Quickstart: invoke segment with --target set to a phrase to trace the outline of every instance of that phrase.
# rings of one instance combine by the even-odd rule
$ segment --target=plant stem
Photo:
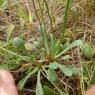
[[[72,0],[67,0],[67,3],[65,11],[64,20],[63,24],[61,37],[61,41],[63,41],[64,35],[66,31],[65,32],[66,29],[68,17],[68,11],[70,7],[71,3]]]

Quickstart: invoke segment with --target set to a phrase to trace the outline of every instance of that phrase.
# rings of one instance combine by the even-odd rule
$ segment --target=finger
[[[7,83],[11,84],[15,83],[13,76],[11,75],[9,71],[5,70],[0,70],[0,80],[3,84],[3,82],[7,84],[9,84]]]
[[[95,95],[95,85],[91,87],[84,95]]]
[[[18,93],[16,88],[14,79],[10,72],[6,70],[0,70],[0,95],[18,95]]]

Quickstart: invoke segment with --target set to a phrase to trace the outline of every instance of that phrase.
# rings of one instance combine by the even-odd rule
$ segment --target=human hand
[[[13,77],[10,73],[9,71],[5,70],[0,70],[0,95],[18,95],[17,88],[16,90],[15,82]]]
[[[84,95],[95,95],[95,85],[94,85],[87,91],[86,92]]]

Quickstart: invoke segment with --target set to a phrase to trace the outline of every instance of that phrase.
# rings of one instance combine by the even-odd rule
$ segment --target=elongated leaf
[[[57,69],[58,67],[58,63],[56,62],[52,62],[51,64],[50,62],[49,68],[52,69]]]
[[[43,89],[41,84],[40,77],[40,70],[38,73],[37,80],[36,91],[36,95],[44,95]]]
[[[55,50],[55,56],[59,53],[61,46],[60,40],[57,40],[55,44],[55,48],[56,52]]]
[[[53,26],[52,19],[50,13],[50,11],[48,5],[47,0],[44,0],[45,6],[47,10],[48,15],[51,27],[52,33],[53,34]],[[54,36],[55,35],[53,35],[53,36]]]
[[[57,40],[55,44],[55,48],[58,49],[60,46],[60,40]]]
[[[29,73],[20,81],[18,85],[21,90],[23,89],[26,82],[30,77],[38,71],[38,68],[35,68],[34,70]]]
[[[7,0],[0,0],[0,7],[2,7],[6,1]]]
[[[61,65],[59,64],[58,66],[63,73],[67,76],[72,76],[73,74],[73,72],[70,68],[63,65]]]
[[[68,17],[68,12],[70,8],[71,4],[71,1],[73,0],[67,0],[66,8],[65,11],[64,20],[63,24],[61,37],[61,42],[63,40],[66,29]]]
[[[8,6],[7,0],[0,0],[0,7],[2,8],[6,8],[7,4]]]
[[[67,49],[70,45],[70,43],[68,42],[66,42],[63,47],[63,50]]]
[[[56,48],[57,46],[55,56],[59,53],[61,53],[59,51],[61,48],[61,44],[59,40],[58,41],[56,44]],[[63,51],[64,50],[71,44],[68,42],[66,42],[63,47]]]
[[[80,69],[75,67],[68,67],[64,65],[60,64],[58,64],[58,66],[63,73],[67,76],[78,75],[80,71]]]
[[[55,93],[57,92],[53,89],[46,86],[43,87],[43,88],[45,95],[61,95],[59,93]]]
[[[51,53],[50,52],[48,39],[47,33],[45,27],[46,26],[42,24],[39,28],[39,33],[40,31],[41,36],[43,39],[44,44],[46,49],[47,54]]]
[[[72,69],[73,75],[79,75],[80,71],[81,71],[80,68],[74,67],[70,67],[71,71]]]
[[[54,57],[57,58],[59,57],[72,48],[77,46],[81,46],[83,43],[83,41],[81,40],[76,40],[73,42],[66,48],[60,53],[56,56]]]
[[[36,0],[38,1],[39,9],[39,10],[41,14],[41,19],[42,23],[40,24],[40,28],[42,36],[45,46],[47,54],[49,55],[50,52],[48,39],[46,28],[44,18],[43,10],[41,5],[40,0]]]
[[[55,39],[51,33],[51,55],[54,56],[55,52]]]
[[[0,8],[3,4],[4,0],[0,0]]]
[[[14,64],[10,63],[12,64],[0,64],[0,69],[4,69],[11,70],[18,68],[20,64]]]
[[[50,82],[56,82],[57,80],[57,76],[55,70],[51,69],[48,69],[48,73],[47,78],[48,78]]]

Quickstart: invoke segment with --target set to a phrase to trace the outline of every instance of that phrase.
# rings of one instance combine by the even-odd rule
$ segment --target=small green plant
[[[18,88],[19,86],[20,90],[23,90],[24,86],[28,79],[35,75],[36,77],[37,83],[35,84],[36,86],[35,91],[36,95],[45,95],[43,94],[50,95],[67,95],[65,91],[66,90],[62,91],[59,87],[58,88],[56,83],[59,81],[57,73],[57,70],[60,70],[63,74],[65,76],[71,77],[71,76],[79,74],[79,72],[80,72],[78,68],[64,65],[60,60],[62,59],[66,60],[70,58],[70,55],[67,54],[68,51],[73,48],[82,46],[83,45],[83,41],[81,40],[76,40],[71,43],[67,42],[63,43],[62,42],[64,38],[64,34],[66,31],[67,22],[68,16],[68,11],[70,7],[71,1],[72,0],[67,0],[67,3],[64,15],[64,20],[62,28],[63,28],[61,36],[61,39],[57,39],[55,36],[53,29],[53,25],[48,5],[47,0],[43,0],[43,2],[45,5],[45,6],[48,16],[51,28],[51,33],[50,37],[48,37],[47,30],[44,19],[44,15],[43,10],[41,6],[40,0],[36,0],[38,1],[39,9],[41,17],[39,20],[39,24],[38,31],[39,29],[40,38],[32,43],[28,43],[24,41],[21,37],[10,38],[11,35],[15,27],[13,24],[10,25],[8,29],[7,40],[7,44],[5,45],[1,45],[0,47],[0,51],[7,55],[11,55],[6,58],[9,59],[8,64],[6,61],[5,64],[0,64],[1,69],[2,68],[11,69],[9,70],[17,69],[21,67],[21,69],[24,69],[25,73],[24,77],[20,81],[18,85]],[[26,20],[27,20],[27,16],[24,13],[22,8],[19,9],[21,9],[19,15],[20,18]],[[21,64],[21,61],[25,61],[27,62],[27,66],[26,64]],[[43,83],[42,82],[44,81],[43,78],[47,79],[47,82]],[[52,90],[50,89],[51,87],[52,89]],[[48,84],[49,82],[49,86]],[[6,47],[8,48],[5,48]],[[15,60],[17,61],[14,61]],[[12,64],[13,63],[15,64]]]
[[[32,75],[37,74],[37,80],[36,91],[36,95],[43,95],[44,91],[43,92],[43,88],[41,84],[41,75],[40,77],[41,73],[46,79],[48,79],[49,83],[50,81],[52,85],[56,88],[58,94],[59,93],[61,95],[67,95],[57,87],[55,83],[57,80],[56,70],[59,68],[65,75],[66,76],[72,76],[73,74],[77,74],[80,72],[74,67],[68,67],[64,65],[63,65],[57,60],[61,60],[60,59],[62,56],[64,60],[68,55],[65,55],[66,52],[74,47],[79,46],[81,46],[83,42],[81,41],[83,40],[76,40],[70,44],[71,43],[67,42],[64,44],[61,43],[61,41],[55,38],[53,32],[50,37],[50,42],[47,35],[44,19],[43,17],[43,13],[40,3],[40,1],[38,0],[41,16],[41,20],[42,22],[40,23],[39,30],[40,34],[42,38],[43,39],[41,43],[42,45],[37,46],[39,47],[34,48],[35,52],[32,52],[32,61],[30,56],[31,64],[31,65],[32,70],[20,81],[19,86],[22,89],[23,88],[25,83],[26,83],[27,79],[29,79]],[[47,1],[45,0],[46,8],[48,12],[49,18],[51,23],[52,33],[53,31],[53,26],[51,20],[50,13],[49,15],[49,10],[47,5]],[[69,9],[66,9],[66,16],[67,14],[67,10]],[[66,17],[65,15],[65,19],[67,19]],[[36,67],[32,67],[33,65]],[[37,59],[38,54],[39,56]],[[40,41],[36,42],[39,43],[39,42]],[[45,94],[47,94],[46,92]]]
[[[79,73],[78,69],[77,69],[74,67],[68,67],[64,65],[62,65],[59,61],[58,63],[58,58],[59,60],[61,56],[62,57],[64,58],[65,56],[64,54],[69,50],[74,47],[79,46],[83,43],[82,42],[81,40],[78,40],[74,41],[74,42],[70,44],[68,42],[68,44],[66,43],[62,48],[61,46],[61,50],[56,52],[58,53],[56,54],[55,55],[56,51],[55,48],[57,47],[54,47],[55,52],[51,52],[50,54],[48,53],[47,52],[45,48],[39,47],[39,53],[37,51],[37,53],[40,57],[39,60],[35,59],[37,55],[34,56],[32,54],[33,59],[31,61],[31,65],[29,67],[31,66],[32,70],[23,78],[19,84],[19,85],[21,89],[23,88],[25,83],[26,83],[27,79],[29,79],[32,75],[37,73],[38,72],[37,84],[36,88],[36,95],[38,95],[37,93],[41,93],[40,95],[43,95],[43,91],[42,89],[41,82],[38,80],[42,78],[40,78],[40,73],[42,73],[44,77],[46,77],[51,83],[55,85],[54,83],[58,80],[57,79],[56,70],[59,68],[65,75],[66,76],[72,76],[73,74],[77,74]],[[53,46],[51,45],[50,45],[51,47]],[[56,88],[57,90],[59,89],[57,88]],[[35,67],[32,66],[34,65]],[[61,92],[60,94],[62,95]],[[49,49],[51,49],[50,47]],[[36,48],[35,51],[36,52]],[[51,54],[52,53],[54,54]],[[37,92],[38,91],[40,92]]]

